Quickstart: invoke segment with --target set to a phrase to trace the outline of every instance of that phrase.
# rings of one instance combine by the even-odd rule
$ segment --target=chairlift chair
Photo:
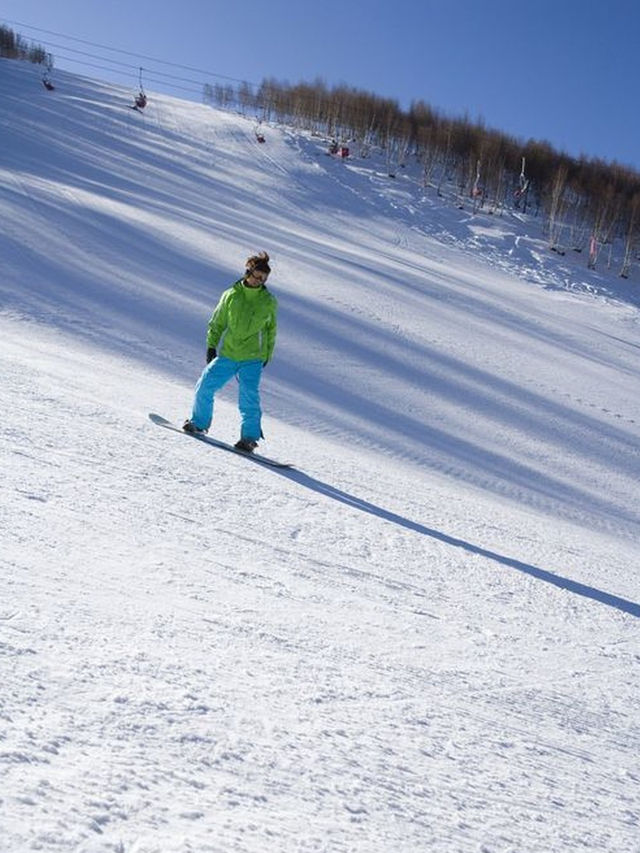
[[[139,72],[139,91],[138,95],[134,98],[134,109],[142,110],[146,107],[147,103],[147,97],[145,93],[142,78],[142,72],[144,68],[140,67]]]

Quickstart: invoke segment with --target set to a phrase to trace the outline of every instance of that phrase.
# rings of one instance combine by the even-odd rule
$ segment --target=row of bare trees
[[[500,213],[506,205],[544,217],[544,230],[552,249],[563,253],[566,249],[588,252],[589,266],[594,266],[603,249],[617,240],[622,245],[620,274],[627,278],[632,263],[640,251],[640,174],[632,168],[585,157],[573,158],[554,149],[548,142],[532,140],[526,142],[465,118],[451,118],[440,113],[423,101],[415,101],[408,110],[402,110],[397,101],[343,85],[328,87],[322,80],[294,85],[269,78],[256,87],[247,84],[205,87],[205,100],[227,107],[233,106],[262,120],[291,124],[351,145],[359,156],[366,156],[373,146],[384,152],[389,173],[393,177],[410,157],[420,163],[425,190],[433,187],[439,194],[452,193],[458,204]]]
[[[11,28],[4,25],[0,25],[0,56],[12,59],[27,60],[37,64],[44,64],[52,68],[53,61],[52,56],[41,46],[27,40],[19,34],[16,34]]]

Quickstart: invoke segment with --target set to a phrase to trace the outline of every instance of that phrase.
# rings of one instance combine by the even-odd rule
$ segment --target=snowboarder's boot
[[[183,424],[182,429],[186,432],[193,435],[204,435],[207,431],[203,429],[198,428],[192,423],[190,419],[187,419]]]
[[[242,438],[233,446],[238,450],[248,453],[252,453],[258,445],[257,441],[250,439]]]

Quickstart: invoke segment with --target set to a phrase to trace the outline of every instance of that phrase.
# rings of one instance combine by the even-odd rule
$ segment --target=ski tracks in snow
[[[117,360],[89,362],[80,350],[55,349],[53,337],[36,335],[25,345],[21,332],[6,345],[1,404],[14,416],[2,426],[10,497],[2,506],[4,525],[0,651],[3,661],[0,766],[9,786],[0,806],[6,849],[155,853],[201,851],[392,850],[466,851],[517,837],[531,853],[576,849],[584,840],[602,850],[628,850],[637,815],[629,796],[638,726],[628,714],[635,685],[623,682],[633,647],[603,640],[615,625],[609,611],[517,575],[483,556],[428,537],[419,523],[421,507],[435,526],[456,532],[453,508],[409,469],[394,470],[395,495],[383,469],[367,484],[361,483],[364,458],[345,450],[336,461],[282,426],[303,455],[307,471],[278,475],[193,442],[180,442],[151,426],[138,405],[141,385],[153,402],[168,396],[167,382]],[[594,691],[591,680],[606,669],[616,688],[611,692]],[[49,355],[37,371],[30,359],[34,338]],[[220,404],[219,429],[232,429],[236,412]],[[567,634],[577,631],[581,646],[555,634],[562,613]],[[92,390],[96,369],[104,377],[99,398]],[[463,512],[466,536],[473,536],[472,512]],[[522,525],[524,549],[533,534]],[[495,517],[496,540],[504,536]]]
[[[479,221],[404,194],[403,183],[327,158],[311,145],[279,132],[262,147],[248,136],[246,120],[158,96],[148,120],[125,110],[121,90],[104,88],[97,104],[86,83],[70,77],[48,114],[20,76],[26,64],[0,62],[14,90],[10,129],[14,162],[38,175],[43,162],[92,185],[102,203],[127,186],[134,229],[115,206],[106,232],[76,217],[77,246],[89,246],[114,311],[103,317],[100,289],[82,275],[72,282],[57,215],[48,224],[35,208],[34,183],[10,187],[12,220],[6,283],[39,317],[44,293],[59,325],[61,293],[69,301],[69,337],[22,317],[0,318],[2,468],[0,582],[0,853],[97,853],[348,853],[508,851],[638,853],[638,541],[600,532],[623,533],[633,512],[635,448],[635,313],[626,330],[614,308],[531,287],[517,279],[518,264],[537,265],[535,250],[505,241],[491,268],[477,260],[486,243]],[[194,442],[178,440],[147,423],[150,409],[177,418],[187,413],[202,352],[191,340],[210,307],[210,278],[234,270],[248,239],[278,250],[283,328],[278,364],[268,371],[269,453],[290,457],[302,470],[281,475]],[[229,440],[237,431],[236,401],[222,395],[216,411],[216,435]],[[31,251],[21,221],[49,247],[45,265],[24,266]],[[65,221],[79,199],[40,183]],[[557,472],[582,492],[569,519]],[[125,271],[134,287],[134,301],[123,301],[112,270]],[[154,336],[156,346],[133,350],[135,331]],[[447,229],[455,251],[424,236]],[[175,334],[156,337],[170,307]],[[47,270],[39,291],[30,279],[31,269]],[[76,151],[68,151],[68,127],[78,132]],[[531,498],[533,463],[542,467]],[[157,299],[156,284],[166,283],[167,299]],[[435,214],[416,224],[414,210]],[[206,244],[200,264],[189,261]]]

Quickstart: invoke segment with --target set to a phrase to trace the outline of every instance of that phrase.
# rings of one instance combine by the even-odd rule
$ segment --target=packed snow
[[[419,164],[410,163],[393,181],[383,172],[384,157],[330,158],[326,138],[264,124],[265,144],[256,143],[254,119],[157,94],[140,114],[124,88],[58,72],[55,92],[46,92],[32,65],[0,60],[0,258],[1,462],[0,521],[0,852],[103,853],[547,853],[640,851],[640,321],[637,283],[548,252],[536,218],[460,210],[421,185]],[[157,427],[147,417],[153,411],[179,423],[190,413],[194,385],[204,364],[206,324],[220,293],[241,275],[247,254],[268,250],[280,321],[275,357],[263,377],[264,453],[297,467],[277,471]],[[211,435],[229,442],[238,438],[237,390],[231,385],[219,397]]]

